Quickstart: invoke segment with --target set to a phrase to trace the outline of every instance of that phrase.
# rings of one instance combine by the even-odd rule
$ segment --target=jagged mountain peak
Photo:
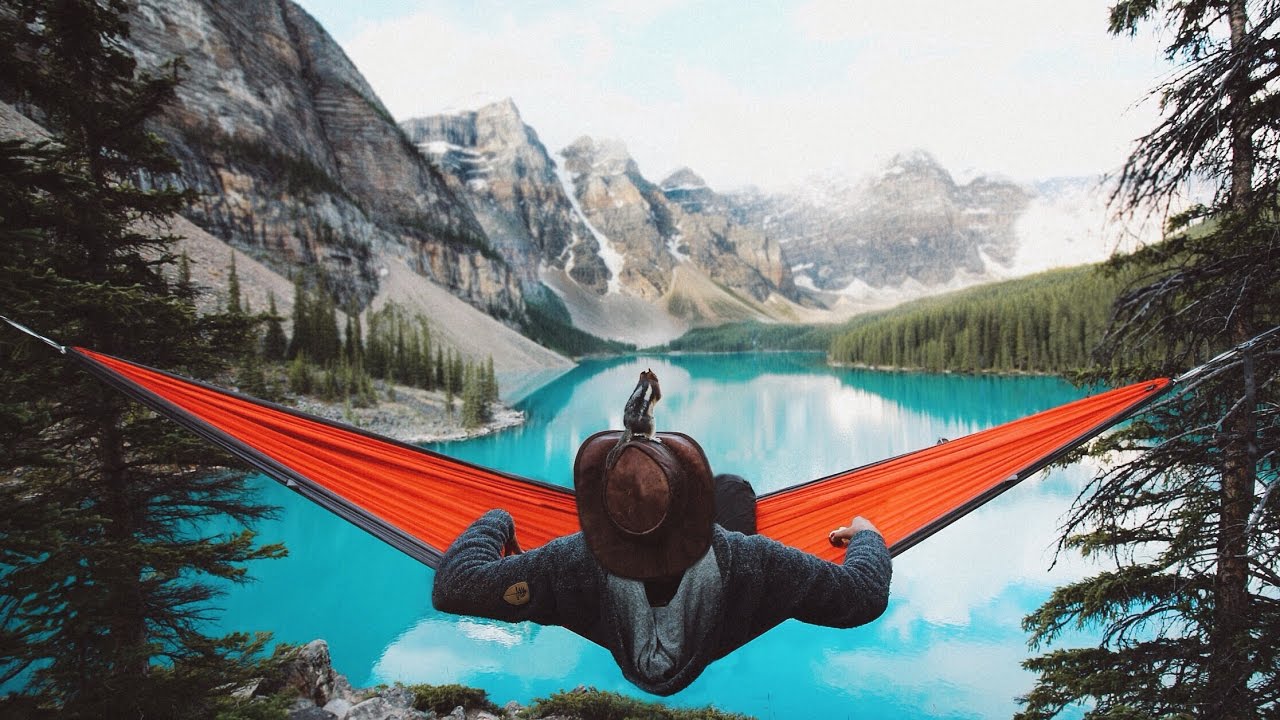
[[[681,167],[670,174],[660,183],[660,187],[666,192],[677,190],[683,190],[688,191],[709,189],[704,179],[688,167]]]
[[[478,107],[477,112],[499,113],[515,115],[519,117],[520,113],[516,104],[512,98],[509,96],[504,98],[490,101]]]
[[[977,188],[997,186],[1022,186],[1011,177],[997,173],[986,173],[977,175],[966,181],[962,182],[958,180],[958,184],[962,184],[971,188]]]
[[[473,110],[451,112],[407,119],[399,124],[412,141],[430,158],[439,165],[457,166],[456,154],[462,152],[464,162],[476,160],[475,151],[479,148],[490,154],[533,152],[533,165],[550,165],[550,159],[542,160],[545,150],[533,129],[524,123],[517,107],[511,97],[483,105]]]
[[[922,148],[912,148],[897,153],[892,157],[888,163],[888,167],[901,167],[905,168],[914,167],[941,167],[941,165],[932,153]]]
[[[800,187],[795,194],[762,206],[768,209],[762,216],[786,247],[790,265],[801,286],[853,296],[867,289],[938,288],[976,282],[1008,267],[1018,247],[1017,222],[1026,208],[1031,196],[1017,185],[991,176],[976,177],[960,185],[931,153],[918,149],[897,153],[874,174],[856,181],[830,174],[814,178]]]
[[[668,175],[660,184],[661,190],[668,200],[675,202],[688,212],[701,212],[709,209],[718,203],[717,195],[708,187],[703,179],[688,167],[682,167]]]
[[[511,101],[510,97],[502,97],[492,93],[479,91],[470,94],[463,98],[455,100],[442,110],[435,114],[440,115],[462,115],[475,113],[478,109]]]
[[[901,176],[916,178],[930,178],[952,186],[956,183],[950,172],[942,166],[932,154],[922,149],[913,149],[894,155],[880,174],[880,180],[886,180]]]
[[[583,135],[561,151],[560,155],[564,157],[566,170],[575,175],[590,174],[604,176],[630,174],[639,175],[638,169],[625,144],[620,140],[611,138],[597,139]]]
[[[541,293],[540,268],[562,270],[591,291],[604,292],[610,274],[595,252],[594,235],[575,212],[553,162],[533,129],[524,123],[512,98],[505,98],[467,112],[410,119],[400,124],[412,142],[439,168],[475,214],[487,233],[489,244],[514,268],[525,291]]]
[[[525,126],[518,108],[510,97],[489,103],[477,108],[474,112],[477,119],[499,125],[514,132],[523,129]]]

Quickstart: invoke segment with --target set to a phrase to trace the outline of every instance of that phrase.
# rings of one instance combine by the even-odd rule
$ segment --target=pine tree
[[[280,555],[281,547],[256,545],[251,531],[207,536],[192,522],[221,513],[243,523],[265,516],[270,509],[252,501],[241,474],[225,470],[227,458],[132,403],[39,343],[7,333],[0,338],[0,473],[0,681],[20,683],[22,697],[0,701],[0,715],[22,704],[32,714],[34,704],[67,718],[172,716],[180,706],[190,715],[212,715],[231,685],[242,683],[256,670],[245,660],[260,648],[263,638],[206,636],[197,624],[215,590],[204,579],[243,580],[244,561]],[[0,11],[0,74],[25,107],[34,107],[54,140],[40,144],[0,143],[0,235],[6,244],[0,260],[0,306],[62,342],[128,357],[147,364],[205,377],[225,366],[216,339],[245,326],[243,318],[197,318],[179,265],[177,284],[168,283],[162,259],[175,238],[150,234],[144,229],[182,209],[192,196],[170,185],[178,166],[144,124],[172,97],[179,65],[171,62],[154,73],[140,72],[124,47],[126,3],[121,0],[6,0]]]
[[[227,303],[226,308],[227,314],[235,316],[245,314],[242,308],[241,299],[241,288],[237,272],[235,256],[234,252],[231,252],[228,274]]]
[[[464,427],[473,428],[481,426],[484,422],[484,413],[483,382],[476,367],[467,362],[463,372],[461,421]]]
[[[433,389],[435,386],[435,370],[431,364],[431,329],[426,322],[426,319],[419,315],[419,323],[422,328],[422,366],[421,370],[422,378],[422,389]]]
[[[497,402],[499,399],[499,388],[496,375],[493,357],[489,355],[485,366],[484,381],[484,391],[483,396],[486,403],[491,402]]]
[[[347,314],[344,336],[342,342],[341,357],[347,362],[354,362],[356,354],[356,345],[354,319],[351,313]]]
[[[183,250],[180,255],[179,260],[177,278],[174,288],[174,295],[194,306],[195,294],[195,288],[192,279],[189,255]]]
[[[281,362],[286,358],[288,343],[282,326],[275,299],[274,294],[269,292],[268,297],[269,307],[266,322],[266,331],[263,343],[263,355],[266,360],[272,362]]]
[[[1054,642],[1065,629],[1084,624],[1104,630],[1099,647],[1056,650],[1026,663],[1040,678],[1026,701],[1025,718],[1052,717],[1079,700],[1091,703],[1090,717],[1197,717],[1234,719],[1277,716],[1280,711],[1280,514],[1266,492],[1278,484],[1276,457],[1280,453],[1280,342],[1251,347],[1190,381],[1190,387],[1092,449],[1116,460],[1075,504],[1060,547],[1115,560],[1116,568],[1059,589],[1025,624],[1037,645]],[[1193,3],[1125,0],[1112,6],[1110,31],[1133,35],[1147,20],[1174,30],[1167,54],[1182,66],[1156,91],[1165,117],[1135,148],[1121,174],[1117,200],[1126,211],[1165,205],[1190,180],[1210,179],[1219,189],[1212,203],[1174,217],[1164,242],[1112,260],[1111,267],[1139,273],[1141,279],[1120,296],[1099,359],[1105,369],[1098,378],[1117,383],[1185,371],[1216,351],[1235,346],[1280,322],[1280,229],[1274,200],[1280,193],[1280,93],[1271,79],[1280,74],[1280,5],[1232,0]]]
[[[460,352],[451,352],[452,359],[450,363],[449,383],[454,393],[456,394],[461,392],[463,386],[464,374],[464,359]]]
[[[293,360],[300,355],[306,355],[314,344],[311,329],[311,313],[308,306],[308,298],[301,273],[294,278],[294,293],[292,319],[292,327],[293,333],[288,344],[287,359]]]
[[[307,395],[312,393],[315,388],[315,381],[310,367],[304,355],[298,355],[289,363],[288,376],[289,392],[300,395]]]
[[[365,352],[362,324],[360,314],[356,308],[352,307],[347,310],[348,321],[345,345],[344,349],[348,362],[355,366],[362,366]]]
[[[309,353],[308,357],[323,365],[336,362],[342,353],[342,344],[338,327],[336,308],[331,298],[322,292],[312,305],[313,311],[312,315],[313,353]]]

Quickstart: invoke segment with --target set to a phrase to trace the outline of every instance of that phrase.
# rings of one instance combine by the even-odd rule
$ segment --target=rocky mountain
[[[656,303],[671,289],[674,268],[688,262],[717,281],[760,302],[774,292],[791,293],[794,289],[776,242],[733,215],[732,208],[689,169],[679,171],[658,185],[645,178],[620,142],[582,138],[562,151],[562,170],[550,156],[532,128],[524,124],[510,98],[475,110],[411,119],[401,124],[410,138],[444,174],[457,194],[466,200],[494,246],[519,273],[527,293],[549,269],[564,271],[575,283],[598,295],[622,291]]]
[[[226,4],[209,0],[138,0],[131,13],[131,43],[144,68],[181,56],[185,64],[177,102],[155,129],[168,140],[183,165],[181,180],[201,193],[201,200],[187,216],[198,226],[288,276],[301,272],[323,284],[345,305],[363,307],[377,294],[385,257],[401,258],[422,275],[500,317],[519,316],[524,299],[514,273],[489,244],[483,226],[435,168],[420,156],[344,52],[312,17],[289,0]]]
[[[732,319],[776,319],[799,299],[778,243],[740,215],[690,170],[679,171],[658,185],[643,176],[622,143],[582,138],[560,152],[561,164],[555,161],[509,99],[471,110],[411,119],[400,124],[409,138],[445,178],[448,186],[472,211],[495,249],[515,271],[527,298],[550,289],[566,304],[574,324],[594,334],[643,344],[668,340],[694,323],[711,323]]]
[[[584,136],[561,151],[573,194],[586,219],[608,240],[608,252],[614,255],[612,269],[622,285],[641,297],[651,301],[658,301],[670,287],[671,273],[679,259],[679,236],[671,209],[658,187],[643,177],[620,141],[595,141]]]
[[[509,99],[470,110],[395,122],[363,77],[323,28],[290,0],[230,4],[207,0],[136,0],[131,10],[132,46],[145,68],[181,56],[185,65],[176,103],[154,130],[170,142],[184,169],[178,179],[201,194],[186,218],[208,235],[229,244],[283,279],[300,276],[328,290],[345,307],[361,309],[412,296],[424,307],[444,308],[447,295],[515,329],[522,326],[530,302],[562,301],[573,324],[594,334],[644,345],[668,340],[691,326],[747,319],[778,321],[831,321],[860,310],[1020,271],[1028,231],[1062,246],[1080,234],[1061,225],[1078,203],[1070,196],[990,178],[958,182],[926,152],[899,155],[880,174],[854,182],[827,176],[788,193],[716,192],[688,167],[655,182],[644,176],[621,142],[582,137],[553,157]],[[458,342],[470,342],[474,334],[458,329]]]
[[[749,302],[764,302],[774,295],[793,301],[799,300],[777,241],[756,224],[738,213],[734,205],[707,187],[704,181],[688,168],[677,170],[657,185],[644,178],[620,141],[596,141],[585,136],[561,151],[577,202],[590,223],[611,240],[615,252],[619,255],[621,283],[646,299],[659,300],[671,290],[674,267],[685,263]]]
[[[794,193],[778,195],[741,194],[736,197],[745,216],[755,219],[781,244],[799,284],[818,290],[841,293],[863,288],[899,287],[909,283],[927,289],[985,277],[995,267],[1008,267],[1018,251],[1017,221],[1032,199],[1032,193],[1011,182],[981,177],[961,185],[928,153],[917,151],[896,156],[880,174],[855,182],[821,179]]]
[[[1019,273],[1039,258],[1063,256],[1096,259],[1104,255],[1074,237],[1097,239],[1077,223],[1060,221],[1086,197],[986,177],[960,183],[928,153],[916,151],[898,155],[879,174],[855,181],[827,175],[789,192],[768,194],[753,191],[718,193],[690,168],[679,168],[657,183],[644,176],[621,142],[583,137],[560,151],[558,165],[509,99],[471,110],[409,120],[401,126],[479,221],[493,245],[516,272],[526,295],[549,287],[565,302],[575,325],[598,335],[637,342],[660,342],[690,326],[746,319],[771,321],[839,319],[857,311]],[[1054,243],[1074,252],[1044,254],[1044,245]],[[1063,187],[1078,189],[1080,182],[1062,182]],[[1024,248],[1032,234],[1037,249]]]
[[[489,241],[515,271],[526,294],[541,289],[540,271],[548,267],[565,271],[578,284],[602,295],[607,289],[610,274],[601,257],[599,243],[564,191],[556,166],[533,129],[524,124],[514,103],[510,99],[473,110],[407,120],[400,124],[412,142],[444,175],[449,186],[463,199],[479,221]]]

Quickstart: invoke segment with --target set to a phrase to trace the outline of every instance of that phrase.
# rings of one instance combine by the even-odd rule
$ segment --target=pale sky
[[[1106,34],[1108,0],[876,0],[813,0],[800,2],[631,0],[493,2],[489,0],[298,0],[339,42],[397,120],[475,106],[510,96],[553,156],[581,135],[623,140],[645,176],[656,183],[677,167],[688,165],[719,191],[751,184],[774,189],[831,170],[854,177],[876,170],[894,153],[915,148],[928,150],[956,175],[990,174],[1024,181],[1057,176],[1092,175],[1118,168],[1135,139],[1155,126],[1158,109],[1146,96],[1167,70],[1154,27],[1131,39]]]

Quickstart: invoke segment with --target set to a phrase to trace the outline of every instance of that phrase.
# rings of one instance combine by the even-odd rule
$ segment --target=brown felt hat
[[[712,474],[705,454],[695,440],[681,433],[658,433],[659,443],[637,438],[622,447],[611,468],[606,469],[606,458],[622,436],[620,431],[605,431],[589,437],[580,448],[573,468],[578,512],[586,543],[602,567],[614,575],[641,580],[678,575],[703,556],[709,547],[715,510]]]

